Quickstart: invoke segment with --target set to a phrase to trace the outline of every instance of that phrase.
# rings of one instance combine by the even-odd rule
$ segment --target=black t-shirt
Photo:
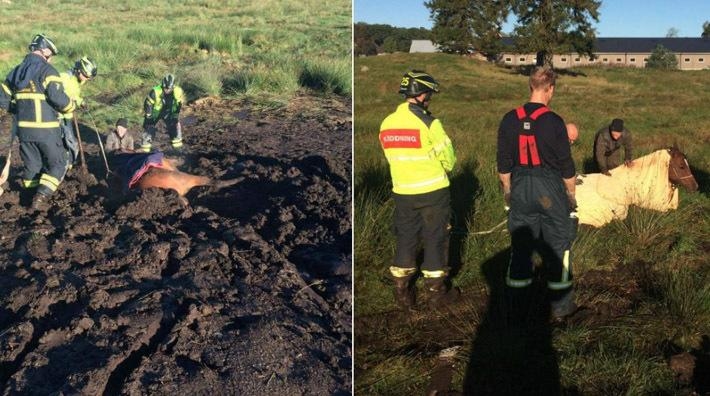
[[[573,162],[565,124],[562,118],[551,110],[537,118],[533,125],[535,137],[542,166],[558,171],[563,178],[572,178],[575,174],[575,167]],[[497,159],[498,173],[510,173],[514,167],[521,166],[519,162],[519,135],[521,131],[521,123],[514,109],[507,113],[503,118],[500,124],[498,134]],[[544,105],[530,102],[524,105],[527,116]]]

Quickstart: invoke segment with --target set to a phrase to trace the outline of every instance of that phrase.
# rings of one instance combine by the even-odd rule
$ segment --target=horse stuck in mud
[[[691,172],[686,156],[675,146],[668,149],[661,149],[635,160],[633,167],[620,166],[610,171],[611,176],[598,174],[578,175],[576,193],[578,208],[579,223],[600,227],[616,219],[622,220],[626,218],[629,204],[642,208],[665,212],[671,209],[677,209],[679,197],[676,186],[680,185],[690,192],[698,191],[698,184]]]
[[[208,177],[190,174],[178,170],[174,160],[166,159],[161,151],[153,153],[124,153],[113,155],[112,162],[115,168],[114,174],[122,183],[126,189],[137,188],[143,190],[150,188],[172,189],[177,192],[182,203],[187,206],[188,202],[185,196],[192,188],[200,186],[210,186],[214,191],[240,183],[245,177],[223,180],[214,180]]]

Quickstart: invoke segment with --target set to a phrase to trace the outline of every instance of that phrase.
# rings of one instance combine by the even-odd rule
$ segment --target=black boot
[[[394,282],[395,286],[394,293],[395,301],[400,308],[404,309],[408,309],[414,307],[416,301],[415,288],[412,282],[414,275],[413,274],[402,277],[394,277]]]
[[[460,291],[456,288],[450,288],[447,286],[443,277],[439,277],[435,278],[425,278],[424,281],[426,297],[427,303],[432,307],[440,307],[457,302],[460,297]]]
[[[49,200],[49,196],[46,195],[38,192],[39,193],[36,193],[32,201],[31,208],[37,211],[43,211],[47,209],[48,208]]]
[[[575,302],[574,294],[573,290],[569,290],[560,297],[551,300],[550,305],[551,321],[554,323],[559,323],[564,322],[566,318],[574,314],[578,309],[578,308]]]

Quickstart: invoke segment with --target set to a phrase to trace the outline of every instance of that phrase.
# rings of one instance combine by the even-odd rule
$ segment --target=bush
[[[651,54],[646,65],[647,68],[664,69],[677,69],[678,65],[677,59],[673,53],[663,46],[659,44],[654,50]]]

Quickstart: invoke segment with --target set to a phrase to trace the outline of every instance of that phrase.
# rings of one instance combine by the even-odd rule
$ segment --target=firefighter
[[[161,84],[154,87],[150,92],[144,103],[144,132],[142,138],[141,149],[145,152],[150,152],[152,147],[152,141],[155,136],[157,122],[163,119],[170,136],[173,149],[180,150],[183,145],[182,138],[182,128],[179,119],[179,114],[182,106],[185,100],[183,91],[181,87],[175,84],[175,77],[171,74],[166,74],[162,80]]]
[[[531,93],[529,102],[509,112],[503,117],[498,131],[497,166],[508,212],[508,228],[511,235],[511,257],[506,277],[506,290],[514,310],[523,315],[520,307],[530,300],[529,292],[533,279],[532,253],[536,250],[541,254],[546,270],[552,319],[559,320],[577,310],[574,302],[570,248],[576,232],[574,216],[576,206],[575,193],[575,167],[571,155],[567,128],[562,118],[547,107],[553,96],[555,84],[555,74],[550,68],[537,67],[530,75],[529,82]]]
[[[396,239],[396,249],[393,265],[389,268],[395,283],[395,300],[401,308],[411,308],[415,303],[415,284],[417,272],[416,256],[419,243],[423,244],[424,254],[421,270],[424,280],[425,299],[432,307],[452,302],[458,297],[458,290],[450,288],[447,284],[448,233],[450,213],[450,198],[448,173],[453,169],[456,159],[452,143],[442,127],[442,123],[429,112],[428,107],[433,93],[439,92],[439,85],[433,77],[425,72],[414,70],[404,74],[398,91],[406,98],[381,124],[379,138],[389,165],[393,186],[393,197],[395,205],[394,228]]]
[[[22,177],[23,187],[27,189],[37,188],[31,206],[36,209],[44,209],[50,196],[56,191],[65,174],[67,161],[60,127],[59,114],[72,112],[75,105],[65,92],[58,72],[50,63],[51,57],[57,54],[57,46],[46,36],[38,33],[29,45],[29,53],[22,62],[9,73],[3,84],[3,91],[10,94],[13,104],[10,110],[14,115],[20,146],[20,154],[24,167]]]
[[[608,171],[617,167],[622,164],[620,147],[624,147],[624,165],[628,167],[633,167],[632,142],[631,133],[624,127],[624,123],[622,119],[613,119],[609,126],[601,128],[595,135],[594,148],[594,157],[597,165],[601,173],[607,176],[612,174]]]
[[[81,86],[96,76],[98,71],[96,63],[87,57],[84,57],[77,61],[71,70],[60,74],[65,91],[70,98],[74,101],[75,107],[84,107],[84,101],[81,95]],[[74,131],[73,122],[74,112],[60,114],[60,125],[62,132],[65,146],[68,152],[67,168],[70,169],[75,164],[78,157],[79,151],[78,143],[76,134],[79,131]]]

